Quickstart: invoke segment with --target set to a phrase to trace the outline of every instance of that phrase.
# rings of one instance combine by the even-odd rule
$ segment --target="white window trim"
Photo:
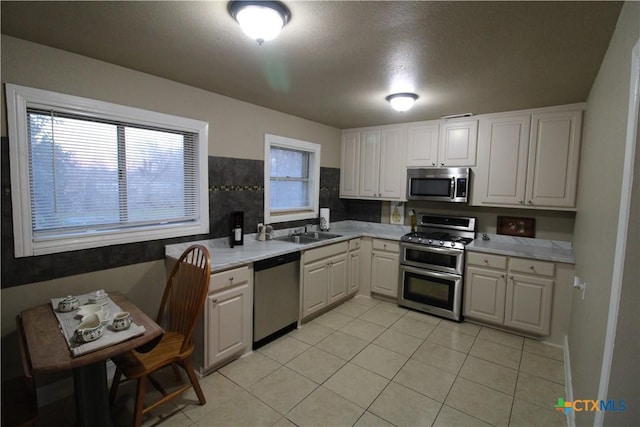
[[[209,233],[208,182],[208,123],[201,121],[85,98],[6,83],[5,87],[7,106],[7,119],[10,149],[10,168],[15,256],[20,257],[49,254],[112,245]],[[86,235],[67,236],[43,241],[34,241],[31,219],[27,107],[41,105],[71,110],[77,114],[125,121],[143,125],[164,127],[198,134],[199,213],[199,222],[190,223],[97,232]]]
[[[264,147],[265,147],[264,158],[264,220],[265,224],[317,218],[319,214],[320,165],[321,157],[321,146],[318,144],[300,140],[269,134],[265,134]],[[312,154],[309,166],[309,177],[312,181],[311,210],[307,211],[286,213],[272,214],[270,208],[270,180],[271,176],[270,159],[271,146],[278,147],[287,148],[300,151],[306,151]]]

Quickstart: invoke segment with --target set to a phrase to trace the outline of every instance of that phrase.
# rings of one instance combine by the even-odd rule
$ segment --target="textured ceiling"
[[[227,2],[147,1],[1,2],[1,30],[4,34],[66,50],[340,128],[345,128],[433,119],[445,115],[470,112],[477,114],[585,101],[611,37],[621,6],[620,2],[522,2],[286,1],[293,17],[278,38],[261,46],[244,35],[227,11]],[[412,110],[401,114],[392,110],[384,98],[392,92],[416,92],[420,97]]]

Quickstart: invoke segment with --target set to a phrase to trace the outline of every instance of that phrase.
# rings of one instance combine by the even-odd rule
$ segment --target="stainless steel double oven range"
[[[465,246],[471,242],[475,236],[476,219],[472,217],[447,216],[418,213],[417,218],[417,231],[402,236],[400,247],[401,251],[398,305],[457,321],[462,321],[462,300]]]

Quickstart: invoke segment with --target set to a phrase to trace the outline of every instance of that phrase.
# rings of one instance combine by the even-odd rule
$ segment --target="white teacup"
[[[80,306],[80,308],[77,314],[79,316],[84,317],[89,315],[100,311],[104,309],[103,308],[102,306],[98,304],[85,304],[87,305]]]
[[[112,325],[113,329],[117,331],[124,330],[130,327],[132,320],[129,312],[119,312],[113,315]]]
[[[86,316],[80,324],[76,329],[74,336],[75,340],[80,343],[86,343],[91,342],[96,340],[102,336],[104,331],[104,326],[101,321],[99,317],[95,312]]]

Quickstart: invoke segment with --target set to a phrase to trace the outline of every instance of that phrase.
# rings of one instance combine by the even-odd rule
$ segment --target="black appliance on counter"
[[[475,238],[476,219],[472,217],[462,217],[435,215],[419,212],[417,220],[417,231],[409,233],[401,237],[400,249],[401,251],[398,305],[457,321],[462,321],[462,299],[465,246]]]

